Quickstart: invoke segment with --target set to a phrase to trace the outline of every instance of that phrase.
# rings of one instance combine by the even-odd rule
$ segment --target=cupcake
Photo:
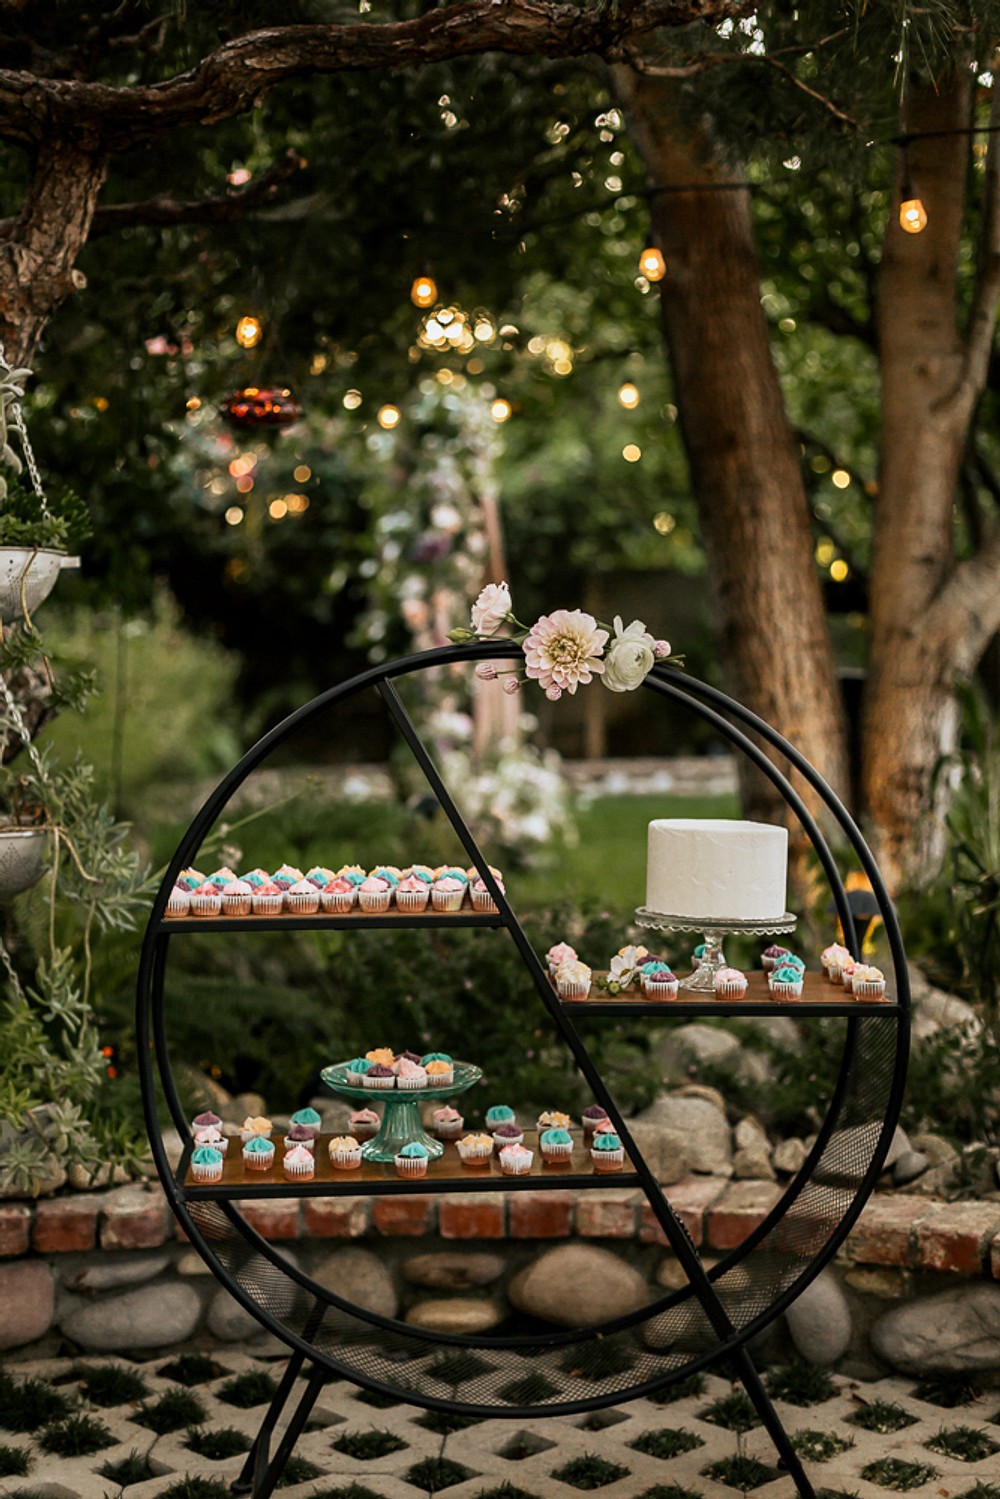
[[[203,1128],[195,1130],[193,1134],[193,1142],[195,1149],[207,1147],[215,1150],[225,1157],[228,1148],[229,1140],[216,1126],[208,1126]]]
[[[772,944],[763,951],[761,958],[761,965],[764,972],[770,974],[779,962],[787,953],[788,949],[782,946]]]
[[[533,1152],[520,1144],[513,1144],[503,1148],[500,1152],[498,1158],[501,1170],[504,1175],[520,1176],[530,1172],[534,1157]]]
[[[885,977],[882,971],[876,967],[868,965],[856,965],[853,973],[852,992],[855,999],[866,1001],[879,1000],[884,999],[886,984]]]
[[[423,1089],[427,1087],[430,1080],[429,1072],[418,1063],[404,1056],[399,1059],[396,1070],[397,1088],[409,1090]]]
[[[466,886],[463,880],[459,880],[449,873],[437,878],[431,888],[431,898],[433,909],[438,912],[456,912],[460,910],[464,899]]]
[[[402,912],[411,913],[418,913],[425,910],[430,898],[430,890],[428,884],[416,875],[412,874],[400,880],[395,891],[397,908]]]
[[[290,1117],[289,1122],[290,1126],[300,1126],[311,1130],[314,1134],[319,1132],[322,1126],[322,1118],[318,1111],[310,1107],[306,1107],[293,1113]]]
[[[395,1054],[390,1048],[384,1047],[374,1048],[365,1054],[366,1060],[372,1064],[380,1064],[391,1068],[396,1060]]]
[[[189,888],[177,882],[171,890],[166,907],[166,915],[171,916],[183,916],[189,913],[191,905],[191,892]]]
[[[252,885],[245,881],[236,879],[224,887],[222,891],[222,914],[228,916],[241,917],[250,915],[254,890]]]
[[[569,960],[560,965],[555,975],[558,994],[563,1000],[584,1000],[589,995],[593,971],[586,965],[578,960]]]
[[[365,1108],[357,1111],[352,1111],[349,1117],[349,1133],[359,1141],[363,1142],[375,1136],[381,1126],[381,1117],[372,1109]]]
[[[207,882],[216,886],[220,891],[237,879],[237,875],[229,866],[224,866],[207,876]]]
[[[221,1129],[222,1119],[209,1109],[198,1114],[192,1119],[190,1127],[193,1132],[201,1129],[213,1127],[217,1129]]]
[[[381,1089],[392,1089],[396,1083],[396,1076],[391,1067],[380,1063],[376,1063],[371,1065],[368,1071],[363,1078],[363,1084],[364,1088]]]
[[[617,1128],[610,1118],[605,1118],[597,1122],[596,1126],[593,1132],[594,1137],[607,1133],[616,1134]]]
[[[286,1151],[300,1147],[304,1147],[312,1152],[315,1148],[317,1133],[307,1126],[297,1125],[290,1125],[284,1137],[284,1147]]]
[[[262,1135],[254,1135],[246,1140],[243,1149],[243,1160],[245,1168],[249,1170],[264,1171],[272,1166],[275,1156],[275,1146],[271,1140]]]
[[[272,1121],[263,1116],[248,1116],[244,1121],[240,1130],[241,1140],[245,1143],[256,1136],[269,1140],[273,1129]]]
[[[421,1056],[419,1060],[425,1068],[432,1062],[442,1062],[450,1066],[452,1065],[452,1058],[449,1054],[439,1051],[433,1051]]]
[[[423,1060],[420,1054],[407,1049],[399,1054],[394,1065],[394,1070],[398,1071],[398,1065],[400,1061],[405,1060],[411,1063],[423,1065]]]
[[[714,987],[716,996],[721,999],[738,1000],[744,998],[748,985],[748,980],[745,974],[735,968],[723,967],[716,971],[714,978]]]
[[[469,886],[472,904],[475,911],[482,913],[498,913],[498,907],[493,897],[482,878],[476,878]],[[496,882],[501,892],[505,894],[505,885],[498,877]]]
[[[382,914],[388,911],[392,900],[393,888],[388,881],[379,877],[372,876],[365,879],[358,888],[358,901],[361,910],[368,914]]]
[[[350,1170],[358,1168],[362,1163],[362,1153],[361,1146],[357,1138],[351,1134],[347,1136],[335,1136],[329,1141],[328,1152],[331,1163],[336,1170]]]
[[[461,1133],[464,1126],[463,1116],[453,1107],[447,1105],[434,1110],[431,1115],[432,1127],[438,1138],[443,1140],[457,1138]]]
[[[769,986],[772,996],[776,998],[801,998],[803,987],[803,975],[795,965],[781,963],[772,970],[769,976]]]
[[[270,880],[255,889],[251,898],[251,903],[253,914],[259,916],[278,916],[282,911],[284,900],[283,892],[279,886]]]
[[[220,889],[208,880],[191,893],[190,902],[190,915],[197,917],[208,917],[217,916],[221,913],[222,901]]]
[[[581,1118],[584,1130],[585,1136],[593,1134],[599,1124],[609,1118],[606,1110],[602,1105],[593,1104],[585,1108],[582,1112]]]
[[[538,1116],[536,1127],[539,1132],[550,1129],[556,1129],[569,1130],[571,1122],[571,1116],[565,1112],[548,1110],[543,1112]]]
[[[550,948],[546,955],[546,961],[550,974],[555,975],[556,971],[563,962],[576,961],[578,957],[576,950],[567,943],[561,942]]]
[[[841,963],[839,971],[841,984],[847,993],[853,992],[853,980],[854,974],[858,965],[853,958],[849,958]]]
[[[218,1182],[222,1178],[224,1164],[222,1151],[207,1145],[201,1145],[193,1151],[190,1164],[192,1177],[196,1182],[205,1183]]]
[[[311,883],[319,890],[323,890],[334,877],[333,871],[321,866],[313,866],[313,868],[306,872],[304,878]]]
[[[481,1165],[489,1160],[493,1151],[493,1141],[491,1135],[482,1133],[473,1133],[465,1136],[457,1142],[457,1150],[463,1164]]]
[[[803,976],[806,971],[806,965],[803,959],[791,952],[786,952],[781,961],[782,965],[796,967]]]
[[[303,878],[302,871],[291,865],[284,864],[271,876],[271,882],[277,885],[283,893]]]
[[[429,888],[433,883],[435,876],[434,870],[428,866],[420,864],[414,864],[404,871],[403,878],[417,878]]]
[[[640,989],[647,1000],[660,1000],[675,999],[679,991],[679,981],[666,964],[656,962],[640,970]]]
[[[367,876],[367,871],[359,865],[344,865],[335,872],[334,878],[345,878],[356,887],[361,885]]]
[[[315,1162],[313,1152],[304,1145],[300,1144],[295,1146],[284,1155],[282,1164],[285,1175],[291,1180],[302,1182],[312,1180],[315,1172]]]
[[[616,1133],[610,1131],[595,1134],[591,1146],[591,1156],[595,1171],[621,1169],[624,1162],[624,1149]]]
[[[432,1086],[451,1085],[454,1081],[454,1069],[452,1064],[443,1060],[431,1060],[426,1067],[426,1075],[428,1083]]]
[[[841,944],[833,943],[821,952],[821,965],[824,973],[828,980],[835,984],[839,984],[841,980],[840,971],[842,963],[853,960],[849,950]]]
[[[373,1064],[365,1058],[356,1058],[347,1063],[346,1074],[346,1080],[350,1086],[363,1086],[365,1076]]]
[[[357,886],[343,876],[334,878],[319,892],[322,910],[328,914],[346,914],[352,910],[358,900]]]
[[[514,1110],[507,1105],[496,1105],[489,1108],[486,1113],[485,1119],[486,1129],[492,1133],[499,1126],[503,1124],[512,1124],[516,1122]]]
[[[240,880],[250,885],[254,891],[270,881],[270,877],[267,871],[258,867],[240,876]]]
[[[385,881],[394,889],[398,886],[402,877],[402,871],[398,868],[394,866],[388,866],[378,865],[369,872],[371,877],[379,878]]]
[[[284,900],[285,910],[291,914],[301,916],[317,914],[320,906],[320,893],[316,886],[306,878],[295,882],[285,891]]]
[[[560,1162],[568,1160],[572,1156],[573,1144],[572,1137],[567,1128],[555,1127],[542,1131],[539,1138],[539,1145],[542,1157],[545,1162]]]
[[[177,876],[176,884],[192,892],[206,881],[206,877],[203,873],[192,867],[188,867]]]
[[[492,1133],[495,1148],[498,1152],[507,1146],[519,1145],[523,1143],[523,1130],[515,1123],[503,1123],[495,1127]]]
[[[394,1159],[396,1171],[398,1176],[414,1179],[426,1176],[429,1162],[429,1153],[427,1147],[418,1141],[404,1145]]]

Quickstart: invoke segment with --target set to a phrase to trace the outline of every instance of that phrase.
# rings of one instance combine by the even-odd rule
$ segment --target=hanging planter
[[[255,386],[247,386],[231,393],[221,405],[220,413],[228,425],[241,430],[289,427],[302,416],[302,406],[288,388],[262,388]]]
[[[0,906],[37,882],[45,872],[48,834],[44,828],[0,828]]]
[[[80,567],[80,558],[68,556],[59,550],[26,546],[0,546],[0,620],[5,626],[25,616],[30,616],[52,591],[61,570]]]

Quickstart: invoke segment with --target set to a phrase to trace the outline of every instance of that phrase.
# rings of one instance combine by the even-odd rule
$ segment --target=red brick
[[[373,1225],[381,1233],[388,1236],[419,1236],[433,1232],[435,1200],[429,1195],[412,1194],[414,1195],[391,1196],[375,1199],[372,1214]]]
[[[846,1245],[848,1256],[857,1262],[904,1267],[912,1264],[911,1240],[916,1224],[938,1212],[941,1205],[915,1195],[874,1196],[865,1207],[859,1219],[849,1234]]]
[[[544,1191],[527,1193],[521,1192],[512,1193],[509,1204],[509,1233],[511,1237],[547,1239],[569,1236],[572,1232],[575,1195],[571,1192]]]
[[[14,1203],[0,1206],[0,1257],[10,1257],[24,1254],[28,1250],[31,1225],[31,1210],[26,1205]]]
[[[319,1238],[352,1238],[364,1235],[369,1225],[371,1198],[326,1198],[306,1197],[303,1203],[305,1227],[304,1236]]]
[[[130,1185],[108,1193],[104,1200],[100,1226],[100,1246],[105,1249],[137,1249],[157,1247],[164,1243],[168,1232],[168,1217],[165,1199],[159,1190],[149,1191],[140,1186]]]
[[[262,1199],[242,1202],[238,1206],[246,1222],[267,1241],[287,1241],[299,1238],[299,1198]]]
[[[442,1238],[451,1239],[488,1239],[505,1237],[505,1195],[500,1193],[476,1193],[441,1197],[439,1219],[439,1231]]]
[[[43,1254],[91,1250],[96,1247],[98,1217],[105,1199],[95,1195],[75,1195],[70,1197],[38,1202],[36,1207],[32,1238],[34,1250]]]
[[[703,1220],[706,1211],[728,1187],[728,1179],[711,1177],[691,1177],[666,1189],[666,1195],[671,1207],[684,1225],[696,1246],[703,1242]],[[669,1242],[647,1201],[642,1208],[639,1236],[641,1242],[667,1245]]]
[[[576,1206],[576,1229],[581,1237],[632,1239],[636,1231],[636,1209],[639,1202],[646,1200],[637,1192],[593,1191],[579,1194]]]
[[[993,1278],[1000,1279],[1000,1234],[992,1242],[990,1249],[990,1259]]]
[[[1000,1229],[1000,1205],[993,1203],[967,1202],[949,1204],[917,1225],[915,1231],[917,1268],[971,1275],[990,1273],[990,1244]]]
[[[751,1180],[734,1183],[708,1211],[706,1227],[710,1246],[719,1250],[735,1248],[763,1221],[770,1209],[782,1194],[782,1189],[772,1182]]]

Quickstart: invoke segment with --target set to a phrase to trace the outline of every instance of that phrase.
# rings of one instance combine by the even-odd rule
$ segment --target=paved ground
[[[297,1448],[298,1471],[290,1474],[281,1499],[410,1499],[436,1491],[458,1499],[572,1499],[596,1489],[604,1499],[735,1499],[745,1485],[763,1499],[791,1499],[791,1480],[775,1471],[773,1450],[759,1428],[740,1434],[706,1418],[715,1402],[734,1393],[727,1380],[708,1375],[701,1391],[658,1403],[646,1400],[586,1416],[528,1421],[488,1420],[443,1433],[439,1419],[409,1406],[376,1408],[363,1393],[344,1383],[328,1385]],[[276,1379],[284,1365],[239,1351],[215,1354],[216,1368],[174,1369],[164,1356],[139,1364],[120,1358],[6,1364],[13,1381],[0,1390],[0,1474],[10,1474],[24,1454],[27,1475],[0,1477],[0,1494],[52,1499],[153,1499],[223,1499],[265,1408],[230,1404],[234,1379],[251,1374]],[[836,1377],[832,1395],[808,1407],[777,1400],[787,1428],[801,1439],[808,1470],[818,1490],[873,1499],[904,1488],[921,1499],[947,1499],[974,1491],[977,1499],[1000,1499],[1000,1391],[994,1390],[952,1409],[915,1396],[913,1380],[891,1379],[867,1385]],[[44,1451],[52,1426],[18,1432],[14,1391],[29,1379],[42,1379],[105,1429],[94,1437],[107,1445],[87,1456],[62,1457]],[[120,1402],[120,1393],[96,1391],[89,1401],[80,1382],[111,1365],[140,1376],[147,1395]],[[195,1397],[198,1406],[171,1412],[178,1428],[158,1435],[136,1419],[165,1396]],[[992,1449],[969,1462],[928,1447],[957,1429],[974,1432],[973,1446]],[[888,1424],[911,1423],[893,1432],[873,1432],[858,1424],[879,1400],[893,1405]],[[767,1472],[705,1471],[737,1458],[756,1459]],[[872,1478],[861,1471],[890,1459]],[[851,1443],[819,1461],[821,1450]],[[119,1466],[132,1456],[134,1471],[126,1475]],[[900,1475],[899,1463],[917,1465]]]

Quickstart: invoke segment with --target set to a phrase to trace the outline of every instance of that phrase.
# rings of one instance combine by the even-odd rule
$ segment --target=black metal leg
[[[743,1384],[765,1427],[779,1456],[781,1466],[790,1474],[802,1499],[816,1499],[815,1491],[770,1399],[754,1363],[745,1347],[741,1347],[730,1355],[730,1363]]]
[[[284,1469],[320,1393],[330,1376],[318,1365],[312,1373],[274,1456],[269,1465],[254,1477],[253,1499],[269,1499]]]
[[[297,1377],[305,1361],[303,1353],[295,1352],[289,1360],[283,1376],[273,1397],[239,1476],[230,1486],[233,1495],[248,1495],[256,1491],[258,1471],[267,1465],[270,1439]]]

